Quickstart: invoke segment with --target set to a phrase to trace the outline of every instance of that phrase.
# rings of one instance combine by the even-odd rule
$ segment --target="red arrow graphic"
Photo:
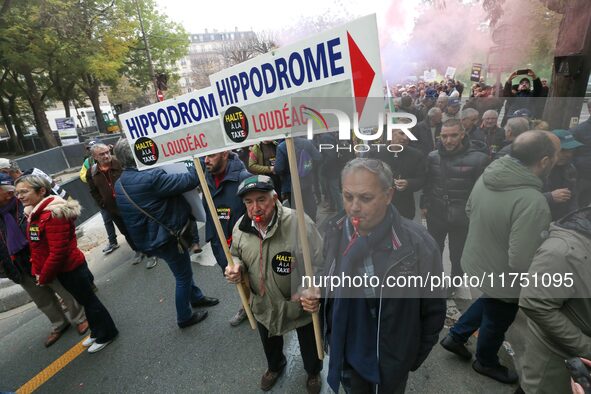
[[[361,117],[368,94],[375,76],[375,72],[349,33],[347,32],[350,59],[352,71],[353,85],[357,111],[359,117]]]

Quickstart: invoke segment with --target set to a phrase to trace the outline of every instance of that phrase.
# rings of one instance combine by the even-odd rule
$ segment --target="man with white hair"
[[[490,155],[493,156],[503,147],[505,137],[505,133],[503,129],[497,126],[498,116],[498,112],[494,110],[488,110],[484,112],[480,125],[475,132],[475,135],[482,136],[483,140],[489,148]]]
[[[122,167],[118,160],[111,155],[110,147],[102,143],[95,143],[90,148],[90,152],[95,162],[88,172],[87,179],[92,197],[100,208],[108,211],[113,221],[119,230],[125,237],[130,247],[136,254],[132,262],[133,264],[137,264],[145,257],[137,249],[135,244],[129,234],[117,207],[114,188],[115,183],[121,175],[122,171]],[[146,258],[146,268],[151,269],[157,265],[157,257]],[[116,243],[112,248],[119,247]]]
[[[481,135],[476,135],[475,132],[476,131],[479,118],[479,112],[472,108],[466,108],[461,111],[461,122],[465,132],[472,140],[479,140],[484,142]]]
[[[504,144],[505,146],[494,155],[494,158],[497,159],[511,153],[511,146],[513,141],[518,136],[526,131],[530,130],[529,120],[524,117],[513,117],[515,118],[510,118],[505,126],[505,139]]]

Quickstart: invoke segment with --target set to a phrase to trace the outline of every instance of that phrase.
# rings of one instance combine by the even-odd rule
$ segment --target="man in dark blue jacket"
[[[325,263],[323,273],[332,275],[331,279],[349,276],[355,284],[357,278],[369,277],[369,284],[359,288],[342,286],[327,291],[323,303],[325,339],[330,351],[329,370],[327,380],[332,390],[339,393],[339,385],[343,384],[349,393],[404,393],[409,371],[414,371],[420,367],[437,341],[446,316],[446,305],[441,287],[432,291],[419,285],[403,284],[397,278],[441,276],[443,269],[438,246],[423,226],[401,216],[392,204],[394,180],[388,165],[379,160],[359,158],[348,162],[342,173],[343,191],[345,214],[341,213],[329,221],[324,239]],[[302,303],[304,310],[314,313],[318,308],[306,301]]]
[[[190,221],[195,219],[190,216],[191,208],[182,194],[198,187],[198,177],[193,166],[189,172],[178,174],[167,174],[164,170],[156,168],[138,172],[128,140],[121,139],[113,149],[124,170],[115,185],[116,204],[130,236],[138,249],[149,256],[154,255],[166,261],[176,280],[175,300],[178,328],[185,328],[198,323],[207,317],[207,311],[200,311],[193,313],[191,307],[199,308],[215,305],[220,301],[216,298],[206,297],[194,282],[189,252],[179,247],[178,239],[171,232],[179,232]],[[148,217],[143,211],[147,212],[152,218]]]
[[[216,212],[221,224],[227,244],[231,245],[233,228],[238,219],[245,214],[246,210],[241,198],[237,197],[238,187],[242,181],[252,175],[246,169],[243,163],[235,153],[227,151],[205,156],[203,163],[205,167],[206,180],[216,208]],[[204,205],[206,212],[206,241],[210,243],[215,258],[223,273],[228,263],[220,240],[217,235],[210,211],[204,197]],[[230,320],[231,326],[237,326],[246,319],[246,313],[242,308]]]

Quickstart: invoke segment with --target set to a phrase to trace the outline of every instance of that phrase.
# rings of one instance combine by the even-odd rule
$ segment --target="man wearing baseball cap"
[[[584,145],[574,139],[571,133],[566,130],[558,129],[551,132],[560,139],[560,145],[561,149],[559,153],[557,162],[545,182],[543,191],[550,207],[553,222],[554,221],[579,208],[576,197],[577,189],[577,171],[572,162],[575,150]]]
[[[283,335],[295,328],[297,332],[304,368],[308,375],[306,387],[308,393],[319,393],[321,386],[320,372],[322,368],[322,362],[317,356],[311,314],[303,310],[300,303],[312,298],[308,290],[301,290],[302,277],[306,274],[297,242],[297,218],[294,210],[284,207],[279,202],[271,178],[265,175],[256,175],[245,179],[238,187],[237,196],[242,199],[246,207],[246,214],[241,217],[233,228],[231,251],[235,265],[226,267],[225,274],[230,283],[239,283],[244,275],[250,285],[252,311],[257,322],[258,329],[267,361],[267,369],[261,378],[260,387],[263,391],[268,391],[274,386],[286,365],[286,360],[283,350]],[[315,225],[310,218],[306,216],[306,224],[313,263],[316,267],[322,263],[322,239]]]

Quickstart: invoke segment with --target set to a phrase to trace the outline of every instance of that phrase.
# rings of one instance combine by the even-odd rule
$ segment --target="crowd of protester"
[[[569,378],[561,360],[572,357],[591,357],[591,319],[588,302],[591,271],[585,266],[591,247],[591,119],[570,130],[549,130],[533,97],[542,97],[545,85],[531,69],[515,86],[512,81],[524,73],[512,73],[504,87],[477,83],[470,87],[469,98],[462,104],[465,85],[455,80],[392,86],[391,91],[397,111],[415,114],[419,123],[411,130],[418,140],[412,142],[404,131],[395,129],[389,142],[405,147],[401,152],[371,151],[360,155],[348,149],[318,151],[319,144],[340,145],[334,133],[319,134],[313,139],[293,138],[312,262],[317,276],[338,274],[379,276],[441,275],[443,249],[449,247],[452,276],[512,273],[576,273],[574,287],[555,290],[515,286],[499,290],[481,283],[482,296],[475,300],[440,343],[447,350],[469,361],[474,357],[465,345],[474,332],[479,329],[473,370],[503,383],[513,384],[519,380],[512,367],[501,365],[497,354],[520,307],[528,318],[528,342],[519,390],[528,393],[569,391]],[[180,241],[181,230],[197,227],[183,193],[199,187],[210,189],[217,212],[211,212],[203,200],[206,213],[205,241],[210,244],[217,263],[229,282],[244,286],[257,325],[268,366],[259,383],[262,390],[270,390],[284,371],[283,334],[296,329],[310,393],[321,391],[320,369],[310,313],[322,312],[323,338],[330,352],[328,385],[337,393],[341,384],[347,392],[404,393],[409,373],[420,367],[438,340],[446,315],[445,298],[457,294],[454,285],[425,294],[422,289],[336,289],[317,291],[296,286],[303,272],[301,243],[295,229],[294,198],[285,141],[264,141],[247,148],[208,155],[196,162],[205,170],[207,185],[200,185],[194,166],[178,175],[157,168],[138,172],[128,141],[122,138],[114,148],[95,140],[89,146],[89,159],[80,172],[103,216],[110,240],[103,253],[110,253],[119,246],[107,222],[114,223],[136,254],[133,263],[147,259],[146,268],[155,267],[158,258],[166,262],[175,280],[176,323],[183,330],[205,320],[209,313],[201,308],[217,305],[220,300],[204,295],[194,281],[189,254],[202,251],[195,230],[189,244]],[[36,169],[22,174],[14,162],[0,158],[0,256],[3,275],[22,285],[53,325],[45,346],[52,345],[72,322],[81,334],[91,329],[85,344],[91,353],[101,350],[119,334],[109,313],[93,291],[94,279],[77,245],[73,224],[80,210],[79,203],[61,194],[49,177]],[[233,327],[247,319],[243,307],[229,321]],[[218,239],[211,215],[218,217],[225,239]],[[319,210],[330,215],[319,231]],[[224,243],[229,246],[234,264],[228,264]],[[64,314],[56,293],[68,308],[69,317]]]

